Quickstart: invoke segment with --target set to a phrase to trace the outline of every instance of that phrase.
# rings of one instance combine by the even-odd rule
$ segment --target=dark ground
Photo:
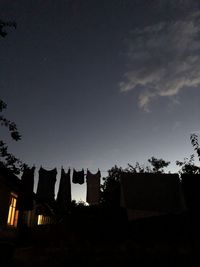
[[[59,223],[55,225],[43,226],[27,230],[22,237],[18,233],[17,238],[4,238],[1,242],[1,266],[21,267],[70,266],[133,266],[137,267],[150,266],[158,267],[173,266],[181,266],[183,267],[200,266],[200,259],[199,261],[200,249],[199,220],[186,213],[179,215],[171,215],[139,220],[129,224],[122,213],[114,212],[101,214],[87,213],[79,211],[67,217]]]

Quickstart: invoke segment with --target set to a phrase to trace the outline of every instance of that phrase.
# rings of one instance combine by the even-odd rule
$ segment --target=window
[[[10,200],[10,204],[9,208],[8,217],[7,224],[10,226],[17,227],[18,217],[18,210],[16,210],[17,196],[16,194],[12,193],[11,192]]]
[[[43,223],[44,216],[42,215],[38,215],[38,225],[42,225]]]
[[[50,217],[42,215],[38,215],[38,223],[37,224],[39,225],[50,224]]]

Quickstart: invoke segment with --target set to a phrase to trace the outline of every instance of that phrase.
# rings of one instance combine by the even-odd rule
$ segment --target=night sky
[[[116,164],[123,167],[136,162],[145,163],[150,156],[161,157],[172,162],[168,170],[176,171],[175,161],[190,155],[193,151],[189,137],[192,132],[200,132],[200,90],[200,8],[198,1],[186,0],[83,0],[17,0],[0,0],[0,19],[5,20],[16,20],[17,30],[9,28],[7,38],[0,38],[0,96],[8,105],[5,116],[16,122],[23,138],[17,143],[9,139],[6,131],[0,132],[5,138],[12,153],[31,166],[35,164],[37,172],[41,165],[47,169],[58,168],[58,182],[61,165],[65,168],[88,169],[95,173],[99,168],[103,176],[107,175],[106,171]],[[85,186],[72,186],[72,196],[78,200],[85,200]]]

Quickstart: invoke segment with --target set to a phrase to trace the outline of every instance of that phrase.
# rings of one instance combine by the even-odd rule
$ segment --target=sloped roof
[[[11,190],[18,190],[20,186],[21,181],[15,174],[14,175],[12,171],[2,166],[0,166],[0,182],[2,182],[7,185],[7,186],[11,188]]]

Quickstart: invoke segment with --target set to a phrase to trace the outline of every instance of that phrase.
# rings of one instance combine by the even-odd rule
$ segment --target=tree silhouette
[[[8,147],[4,141],[2,140],[0,140],[0,164],[10,169],[15,173],[19,173],[20,169],[22,166],[22,162],[18,159],[12,154],[8,152]],[[2,115],[0,115],[0,125],[7,128],[11,137],[14,141],[17,141],[21,139],[21,137],[17,129],[17,127],[15,123],[9,120]],[[0,114],[2,113],[4,109],[6,109],[7,106],[5,102],[3,102],[0,98]]]
[[[182,168],[180,170],[179,173],[182,174],[200,174],[200,167],[196,166],[194,160],[195,162],[195,156],[193,153],[189,158],[187,157],[184,158],[183,161],[176,161],[176,165]],[[200,159],[200,148],[198,140],[198,135],[194,133],[193,132],[190,136],[190,140],[193,147],[197,154],[199,161]]]
[[[148,161],[150,164],[150,166],[147,166],[139,164],[139,162],[136,162],[134,166],[130,164],[128,164],[128,167],[123,171],[134,173],[163,173],[164,171],[164,169],[166,166],[167,168],[170,163],[169,161],[166,161],[162,159],[163,158],[158,159],[152,156]]]
[[[170,163],[171,162],[166,161],[161,158],[162,159],[158,159],[152,156],[149,160],[148,158],[148,162],[152,165],[152,172],[155,173],[163,173],[164,171],[164,169],[166,166],[167,168]]]
[[[16,22],[10,21],[7,22],[3,21],[0,19],[0,35],[1,37],[5,37],[7,34],[7,32],[5,30],[6,27],[14,27],[16,30]]]
[[[114,206],[119,206],[120,196],[120,180],[121,172],[124,170],[116,165],[109,170],[108,171],[108,176],[102,179],[105,181],[101,187],[101,204],[104,205],[113,207]]]
[[[176,165],[180,167],[181,167],[181,168],[179,172],[181,174],[200,174],[200,167],[196,166],[194,162],[194,154],[190,155],[190,158],[185,157],[183,161],[176,161]]]
[[[134,167],[133,165],[132,165],[128,163],[128,167],[124,170],[125,172],[136,173],[147,173],[152,172],[151,168],[148,166],[142,165],[138,162],[136,162]]]
[[[194,133],[192,134],[191,134],[190,138],[192,146],[194,147],[194,149],[196,152],[198,156],[198,157],[200,161],[200,149],[198,139],[198,135]]]
[[[4,141],[0,139],[0,164],[12,170],[15,174],[19,173],[22,166],[23,166],[22,162],[18,159],[12,154],[8,152],[8,147]],[[20,140],[22,138],[21,137],[17,129],[17,127],[15,123],[9,120],[2,115],[3,110],[7,108],[7,106],[5,102],[1,99],[0,100],[0,125],[7,128],[12,139],[16,141]],[[0,37],[4,37],[8,34],[5,30],[6,27],[14,27],[16,30],[16,23],[11,21],[6,22],[0,19]]]

